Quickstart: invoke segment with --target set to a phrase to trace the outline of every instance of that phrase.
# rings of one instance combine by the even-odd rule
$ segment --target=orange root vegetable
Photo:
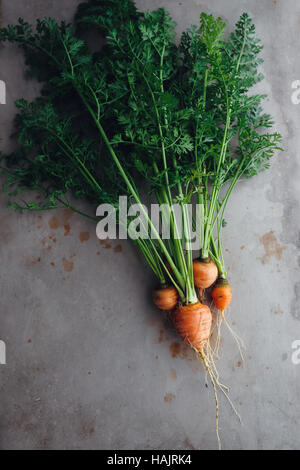
[[[216,280],[218,276],[218,269],[215,263],[211,259],[207,258],[205,259],[200,259],[194,260],[193,265],[194,284],[199,288],[205,289],[211,286]]]
[[[211,294],[213,299],[213,301],[217,309],[221,311],[222,317],[224,312],[230,304],[232,299],[232,291],[231,287],[226,279],[220,279],[222,278],[218,279],[215,285],[212,290]]]
[[[188,344],[200,352],[202,352],[210,336],[212,321],[212,316],[209,307],[198,302],[194,304],[178,306],[172,313],[172,317],[175,328],[186,344]]]
[[[156,306],[160,309],[165,311],[169,311],[174,309],[176,306],[178,302],[179,296],[177,291],[175,287],[171,286],[165,286],[158,289],[155,289],[152,294],[153,301]]]

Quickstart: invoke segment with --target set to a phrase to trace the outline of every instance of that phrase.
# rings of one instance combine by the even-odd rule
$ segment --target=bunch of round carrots
[[[153,291],[153,299],[154,303],[159,309],[172,312],[172,317],[176,330],[185,342],[200,352],[202,351],[209,338],[211,333],[212,315],[209,307],[198,301],[192,304],[180,304],[178,292],[175,287],[166,284]],[[193,275],[195,285],[201,293],[212,286],[211,294],[214,304],[223,317],[225,311],[230,304],[232,299],[232,289],[227,279],[218,276],[218,269],[215,263],[209,258],[203,259],[200,258],[193,261]]]

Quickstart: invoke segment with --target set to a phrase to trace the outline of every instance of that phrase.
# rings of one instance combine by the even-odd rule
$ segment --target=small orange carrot
[[[221,313],[223,317],[224,313],[224,312],[230,304],[232,299],[232,289],[227,279],[219,278],[216,283],[212,290],[211,294],[215,305]]]
[[[153,301],[156,306],[160,309],[165,311],[169,311],[173,309],[177,305],[178,299],[179,298],[178,293],[175,287],[173,286],[163,286],[159,288],[154,290],[152,294]]]
[[[218,276],[218,269],[216,265],[209,257],[205,259],[200,259],[194,260],[193,265],[194,284],[199,288],[205,289],[211,286],[216,280]]]
[[[193,304],[178,306],[172,313],[172,317],[175,328],[186,344],[188,344],[196,349],[201,353],[210,336],[212,321],[212,316],[209,307],[198,302]]]

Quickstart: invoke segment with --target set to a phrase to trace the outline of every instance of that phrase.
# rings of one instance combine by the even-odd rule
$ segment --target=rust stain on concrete
[[[68,223],[64,225],[65,233],[64,231],[64,236],[68,236],[70,233],[71,228],[69,223]]]
[[[64,228],[68,235],[70,228],[69,222],[71,218],[73,215],[73,211],[69,209],[64,209],[61,214],[51,217],[48,223],[51,230],[55,230],[58,228]]]
[[[72,272],[72,271],[74,267],[74,263],[71,261],[69,261],[65,258],[63,258],[64,271],[65,270],[67,272]]]
[[[175,397],[175,395],[174,394],[169,392],[170,393],[168,393],[164,396],[164,400],[167,404],[168,403],[172,402]]]
[[[178,357],[181,351],[181,346],[179,342],[173,342],[170,346],[170,352],[172,357],[174,358]]]
[[[284,313],[279,305],[277,307],[273,308],[271,308],[270,312],[271,310],[271,314],[272,313],[275,315],[283,315],[283,313]]]
[[[58,228],[59,226],[59,224],[56,218],[54,217],[52,217],[49,221],[49,227],[53,230]]]
[[[282,257],[283,251],[287,248],[284,246],[279,244],[273,230],[271,230],[271,231],[267,233],[260,238],[260,242],[263,244],[265,252],[264,256],[260,259],[262,263],[263,264],[264,264],[268,263],[271,259],[271,258],[275,257],[275,259],[280,260]]]
[[[80,240],[82,243],[89,240],[90,238],[90,233],[88,232],[81,232],[80,235]]]

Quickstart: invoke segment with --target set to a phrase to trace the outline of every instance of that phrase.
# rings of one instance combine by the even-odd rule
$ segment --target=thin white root
[[[243,348],[244,350],[245,348],[245,346],[243,341],[232,328],[228,322],[224,314],[224,312],[222,312],[222,316],[225,324],[232,335],[237,345],[240,355],[242,362],[244,362]]]
[[[241,424],[243,424],[241,417],[229,396],[229,388],[220,382],[220,377],[215,362],[214,357],[218,357],[218,355],[220,344],[220,332],[222,321],[223,320],[233,335],[239,346],[241,357],[243,358],[241,349],[243,346],[243,342],[231,328],[223,314],[217,318],[216,326],[217,330],[217,342],[214,348],[211,347],[209,339],[206,344],[204,350],[200,351],[195,348],[192,343],[186,340],[201,359],[205,369],[206,375],[205,379],[207,385],[208,377],[212,385],[214,394],[216,413],[216,433],[219,451],[222,449],[219,431],[219,408],[218,387],[224,395]]]
[[[232,401],[229,396],[229,388],[220,382],[219,378],[219,374],[216,367],[213,355],[213,352],[209,343],[207,345],[207,355],[206,353],[207,362],[209,366],[213,376],[216,384],[224,395],[229,403],[234,413],[237,417],[239,420],[242,425],[243,423],[240,415],[236,409]]]
[[[243,422],[241,416],[236,409],[234,405],[227,392],[222,387],[221,389],[222,393],[223,393],[230,405],[234,413],[237,417],[241,425],[243,425]]]
[[[219,354],[221,342],[221,331],[222,317],[218,315],[217,317],[216,324],[216,331],[217,329],[216,336],[216,340],[214,348],[213,353],[218,360],[220,358]]]
[[[214,376],[219,387],[222,388],[228,392],[229,392],[230,388],[225,385],[221,383],[219,379],[219,375],[215,362],[214,357],[214,353],[211,347],[209,341],[206,346],[207,356],[209,363],[210,366],[214,374]]]
[[[221,442],[219,434],[219,404],[217,392],[217,389],[214,377],[210,367],[207,361],[206,355],[201,351],[199,353],[203,362],[204,366],[212,384],[214,395],[216,407],[216,432],[218,444],[218,450],[222,450]]]

